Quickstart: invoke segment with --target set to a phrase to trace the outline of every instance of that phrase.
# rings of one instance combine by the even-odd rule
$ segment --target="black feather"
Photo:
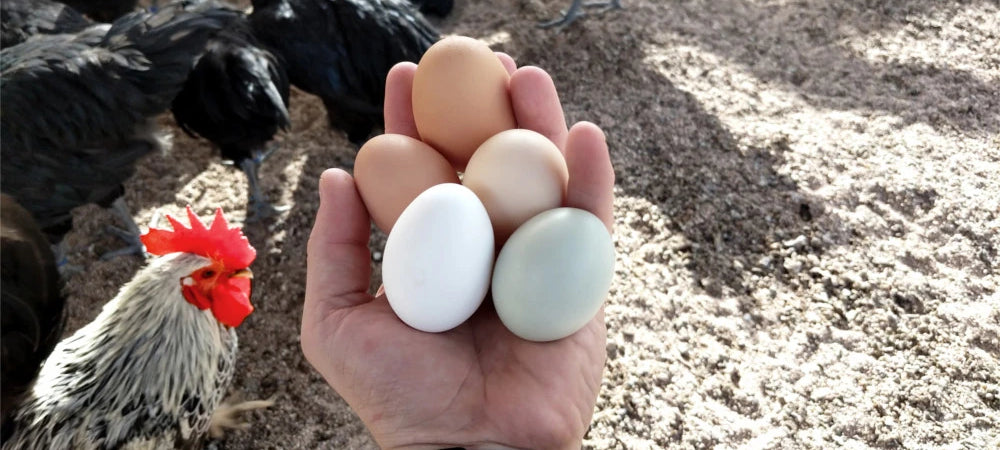
[[[35,35],[42,34],[53,34],[76,33],[88,27],[94,23],[75,10],[64,4],[49,0],[4,0],[0,5],[0,47],[7,47],[18,44]]]
[[[386,75],[392,66],[401,61],[418,61],[428,47],[439,39],[440,33],[406,0],[253,0],[253,12],[250,19],[255,35],[275,50],[284,61],[292,84],[321,98],[325,105],[331,127],[346,131],[350,140],[360,146],[375,128],[383,126],[382,110]]]
[[[139,0],[61,0],[59,1],[70,6],[88,16],[94,20],[102,22],[112,22],[122,16],[135,10]]]
[[[36,36],[23,43],[0,51],[0,155],[0,182],[3,192],[12,195],[31,212],[52,241],[58,242],[71,225],[71,209],[89,203],[106,206],[122,194],[121,184],[133,174],[135,161],[159,147],[152,118],[167,109],[182,85],[208,39],[235,17],[233,13],[221,11],[201,14],[186,13],[176,8],[166,8],[155,14],[137,12],[122,17],[113,24],[92,27],[76,35]]]
[[[64,325],[64,298],[62,294],[62,284],[51,248],[32,216],[11,197],[3,194],[0,198],[0,235],[0,257],[2,269],[2,289],[0,309],[2,316],[2,357],[0,361],[0,385],[2,389],[2,414],[4,425],[4,438],[9,430],[6,423],[9,414],[36,377],[42,363],[60,339]]]
[[[432,15],[438,17],[446,17],[452,10],[454,6],[454,0],[410,0],[411,3],[418,8],[421,13],[427,15]]]
[[[287,130],[291,125],[287,105],[289,94],[289,79],[281,62],[254,37],[245,16],[241,16],[208,42],[204,54],[190,74],[182,89],[173,101],[171,108],[178,125],[189,134],[206,138],[219,147],[224,158],[234,161],[238,165],[242,160],[252,158],[254,151],[261,151],[279,130]]]

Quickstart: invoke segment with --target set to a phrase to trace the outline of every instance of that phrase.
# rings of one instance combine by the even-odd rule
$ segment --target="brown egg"
[[[459,179],[454,169],[444,157],[434,149],[423,142],[404,135],[384,134],[375,137],[366,142],[359,151],[355,159],[354,175],[359,192],[375,224],[382,230],[387,233],[391,230],[398,217],[414,198],[427,189],[440,183],[460,183]]]
[[[463,177],[463,184],[477,194],[487,210],[494,228],[496,248],[500,248],[504,241],[523,223],[541,212],[562,206],[568,180],[568,170],[564,157],[554,143],[539,133],[524,129],[514,129],[501,132],[484,142],[470,159]]]
[[[414,117],[421,139],[438,150],[459,170],[463,170],[474,151],[487,139],[499,132],[517,127],[510,98],[508,93],[509,75],[500,60],[484,42],[467,37],[453,36],[442,39],[428,49],[419,62],[413,81],[412,101]]]

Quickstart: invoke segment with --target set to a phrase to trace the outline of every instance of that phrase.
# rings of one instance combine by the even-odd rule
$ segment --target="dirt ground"
[[[608,361],[586,448],[781,448],[785,449],[868,448],[980,449],[1000,446],[1000,51],[1000,6],[997,1],[868,0],[622,0],[626,9],[583,19],[560,32],[536,29],[536,21],[557,15],[570,0],[458,1],[453,15],[438,23],[443,33],[480,37],[523,64],[539,65],[552,73],[570,122],[592,120],[606,130],[616,171],[616,278],[607,301]],[[241,346],[235,388],[245,398],[277,398],[275,407],[252,415],[253,428],[209,444],[220,449],[372,448],[374,443],[354,414],[302,357],[298,335],[305,275],[305,246],[317,204],[316,181],[324,168],[350,166],[356,151],[340,133],[327,130],[321,103],[299,92],[292,97],[293,131],[279,138],[280,148],[262,168],[262,181],[272,199],[292,208],[277,219],[244,228],[260,255],[254,265],[256,311],[239,330]],[[145,226],[156,209],[177,214],[188,203],[205,218],[219,205],[237,222],[244,216],[247,189],[243,173],[223,164],[209,144],[186,137],[166,115],[161,122],[173,133],[173,150],[144,160],[126,189],[138,223]],[[137,257],[103,262],[95,256],[120,244],[99,232],[112,216],[96,206],[76,211],[77,228],[68,236],[72,261],[87,268],[69,281],[71,332],[90,319],[138,269]],[[385,237],[375,234],[371,248],[381,250]]]

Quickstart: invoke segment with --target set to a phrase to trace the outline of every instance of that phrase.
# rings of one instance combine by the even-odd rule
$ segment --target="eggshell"
[[[494,253],[492,228],[486,211],[474,193],[459,184],[439,184],[418,195],[399,217],[386,242],[382,266],[384,289],[390,305],[400,319],[413,328],[428,332],[446,331],[461,324],[475,312],[488,292]]]
[[[484,141],[498,132],[517,127],[508,91],[509,75],[497,56],[481,41],[467,37],[451,36],[438,41],[427,50],[420,60],[414,76],[412,91],[412,101],[414,118],[421,139],[440,151],[458,170],[462,170],[473,153]]]
[[[459,183],[460,181],[454,169],[443,156],[425,143],[404,135],[384,134],[375,137],[366,142],[359,151],[355,160],[354,175],[359,192],[375,224],[383,231],[389,232],[404,209],[421,193],[432,186],[443,183]]]
[[[563,204],[568,178],[567,164],[559,149],[548,138],[534,131],[523,129],[514,129],[501,132],[484,142],[473,155],[466,168],[462,183],[476,193],[485,206],[494,227],[495,241],[499,247],[523,223],[540,212],[558,207]]]
[[[500,319],[511,332],[524,339],[534,341],[548,341],[560,339],[575,333],[594,317],[604,300],[612,281],[614,266],[614,249],[611,237],[601,220],[589,212],[573,208],[558,208],[541,213],[528,221],[515,231],[499,253],[492,280],[492,292],[494,305]]]

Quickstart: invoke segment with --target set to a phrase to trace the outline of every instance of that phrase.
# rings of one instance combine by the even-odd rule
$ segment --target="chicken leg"
[[[106,227],[107,231],[115,235],[126,242],[126,246],[120,249],[104,253],[101,257],[102,260],[108,260],[120,256],[133,254],[142,256],[146,250],[140,239],[142,233],[131,215],[130,210],[125,202],[124,197],[119,197],[111,204],[111,211],[125,227],[124,229],[112,226]]]
[[[540,28],[550,28],[554,27],[561,29],[571,24],[578,18],[587,14],[584,9],[594,8],[602,13],[614,9],[621,9],[622,7],[620,0],[599,1],[585,3],[584,0],[573,0],[569,8],[564,12],[562,17],[560,18],[538,24]]]
[[[83,266],[75,264],[70,264],[68,256],[69,252],[65,240],[61,240],[59,243],[50,245],[55,258],[57,270],[62,278],[67,279],[75,274],[84,273]]]
[[[272,148],[266,151],[252,151],[254,157],[241,160],[239,166],[247,176],[249,187],[249,202],[246,221],[253,222],[277,215],[289,209],[289,206],[274,206],[267,199],[260,187],[258,173],[259,165],[276,149]]]

